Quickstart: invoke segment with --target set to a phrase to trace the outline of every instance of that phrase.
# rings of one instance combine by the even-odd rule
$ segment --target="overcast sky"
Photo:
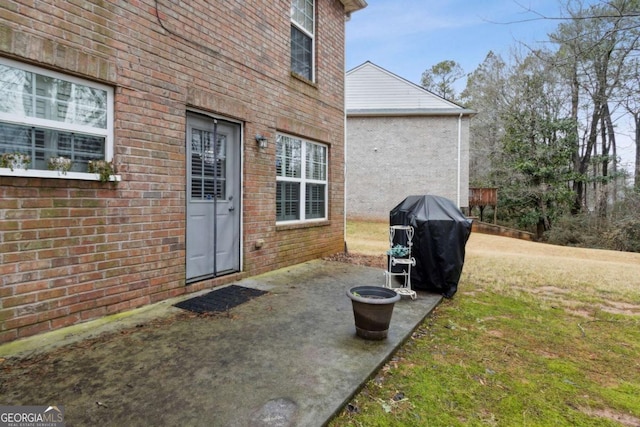
[[[363,10],[353,13],[346,27],[347,31],[346,50],[347,60],[346,69],[350,70],[368,60],[410,81],[419,84],[422,73],[433,65],[444,60],[453,60],[459,63],[467,74],[473,72],[491,50],[502,55],[506,60],[510,48],[517,46],[519,41],[538,46],[547,39],[546,33],[554,30],[559,21],[540,19],[540,14],[551,17],[561,16],[560,0],[367,0],[368,6]]]
[[[548,39],[547,34],[555,30],[561,20],[544,18],[558,18],[562,16],[562,0],[367,0],[368,6],[364,9],[353,13],[346,25],[346,71],[369,61],[415,84],[420,84],[422,73],[433,65],[445,60],[453,60],[461,65],[465,73],[471,73],[483,62],[488,52],[492,51],[499,54],[508,62],[510,49],[525,45],[541,48]],[[618,147],[624,163],[632,162],[635,153],[632,140],[628,138],[618,138]],[[458,92],[464,88],[464,82],[460,81]],[[599,0],[589,0],[584,3],[599,3]]]
[[[559,20],[542,19],[541,15],[549,17],[561,17],[561,0],[555,0],[375,0],[367,0],[368,6],[364,9],[353,13],[347,25],[347,71],[366,61],[370,61],[408,80],[419,84],[423,71],[444,60],[451,59],[459,63],[467,74],[473,72],[491,49],[506,59],[510,49],[522,42],[539,47],[547,38],[547,33],[555,30]]]

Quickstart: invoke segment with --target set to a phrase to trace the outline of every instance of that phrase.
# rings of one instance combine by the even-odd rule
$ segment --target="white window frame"
[[[296,22],[294,14],[294,0],[291,0],[291,25],[311,39],[311,64],[309,64],[311,73],[310,74],[310,81],[315,82],[316,46],[315,38],[316,28],[316,0],[312,0],[313,5],[312,20],[312,29],[310,30],[306,29],[304,23]],[[291,71],[298,76],[306,79],[308,78],[292,69]],[[293,56],[293,46],[289,55]],[[289,43],[293,43],[292,39]]]
[[[276,167],[276,182],[291,182],[299,184],[299,196],[300,218],[292,220],[278,220],[276,214],[276,221],[277,225],[295,223],[306,223],[324,221],[328,220],[329,200],[328,196],[329,180],[329,147],[328,145],[315,142],[294,136],[281,133],[278,133],[276,137],[276,145],[281,144],[284,137],[301,143],[300,163],[300,177],[289,177],[278,174]],[[319,218],[306,218],[306,188],[307,184],[317,184],[324,185],[324,216]],[[307,177],[307,163],[306,159],[307,151],[310,146],[319,146],[325,149],[325,161],[323,174],[325,179],[313,179]],[[276,162],[281,162],[281,158],[276,157]],[[277,184],[276,187],[276,204],[278,203],[277,196]]]
[[[0,112],[0,122],[18,125],[28,126],[43,130],[52,130],[76,133],[83,135],[105,137],[105,145],[104,160],[112,162],[114,153],[114,89],[110,86],[79,78],[58,72],[45,69],[28,64],[0,57],[0,64],[19,69],[35,74],[54,78],[89,87],[105,91],[107,95],[106,112],[106,129],[85,125],[80,125],[18,114]],[[12,176],[44,178],[77,179],[81,180],[96,181],[100,180],[99,174],[94,173],[69,171],[63,174],[57,171],[40,169],[20,169],[0,168],[0,176]],[[120,175],[111,176],[111,181],[120,181]]]

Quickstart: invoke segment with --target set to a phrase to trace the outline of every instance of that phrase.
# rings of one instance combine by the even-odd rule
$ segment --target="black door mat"
[[[182,301],[173,306],[198,313],[211,313],[224,312],[249,300],[267,293],[266,291],[259,290],[236,285],[232,285],[219,289],[197,297]]]

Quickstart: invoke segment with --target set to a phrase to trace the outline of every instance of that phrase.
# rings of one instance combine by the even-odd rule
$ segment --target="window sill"
[[[76,180],[95,181],[100,181],[99,175],[94,173],[76,172],[69,171],[64,174],[58,171],[30,169],[26,170],[22,169],[14,169],[13,171],[9,168],[0,168],[0,176],[35,178],[43,178],[66,179]],[[109,182],[121,182],[121,176],[119,175],[111,175]]]
[[[328,220],[316,220],[314,221],[310,220],[308,221],[289,222],[277,223],[276,226],[276,231],[294,230],[296,229],[318,227],[328,226],[332,223]]]
[[[292,71],[290,73],[291,77],[292,77],[304,83],[317,89],[317,83],[306,78]]]

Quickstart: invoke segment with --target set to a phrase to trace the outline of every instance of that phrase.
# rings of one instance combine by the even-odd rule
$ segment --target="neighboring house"
[[[5,342],[215,286],[340,251],[344,249],[344,17],[366,6],[365,0],[292,0],[286,3],[263,0],[240,2],[108,1],[88,0],[80,2],[14,0],[0,4],[0,153],[23,152],[32,158],[28,171],[7,163],[0,173],[0,342]],[[104,183],[88,167],[100,160],[112,161],[117,171],[107,172]],[[66,173],[48,169],[49,158],[71,158],[72,168]]]
[[[370,62],[366,62],[346,73],[347,145],[347,191],[347,217],[354,218],[389,221],[389,212],[407,196],[428,194],[446,197],[462,208],[468,207],[469,123],[474,112],[442,98]]]

